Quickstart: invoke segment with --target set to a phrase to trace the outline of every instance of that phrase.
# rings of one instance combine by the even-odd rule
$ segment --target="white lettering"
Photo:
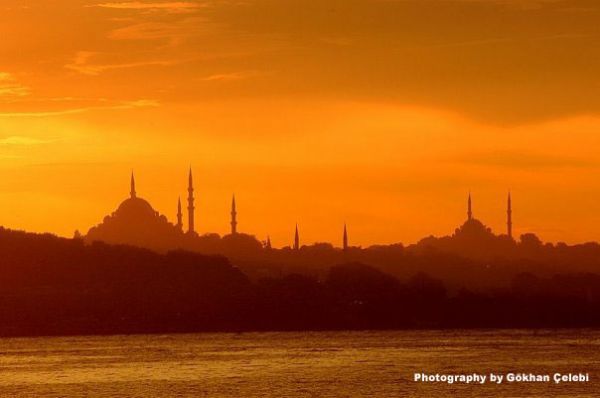
[[[506,380],[509,382],[550,382],[550,375],[539,375],[528,373],[520,373],[514,374],[509,372],[506,376]]]
[[[497,375],[493,373],[490,373],[490,382],[493,382],[497,384],[501,384],[503,381],[504,376],[499,374]]]
[[[556,384],[562,383],[577,382],[589,382],[589,375],[588,373],[584,374],[580,373],[576,374],[564,374],[556,373],[553,375],[553,379]]]

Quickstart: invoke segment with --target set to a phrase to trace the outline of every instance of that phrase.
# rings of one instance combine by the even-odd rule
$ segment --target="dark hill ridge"
[[[435,269],[450,264],[447,274],[473,277],[473,270],[485,270],[492,278],[501,265],[489,268],[471,260],[466,265],[460,257],[427,250],[420,254],[407,252],[401,247],[383,247],[374,252],[390,261],[389,250],[401,252],[406,260],[388,268],[414,274],[401,280],[378,268],[351,259],[352,250],[344,254],[348,260],[328,267],[321,278],[289,272],[273,277],[257,278],[253,283],[224,257],[177,251],[163,253],[127,246],[113,246],[102,243],[86,245],[82,240],[12,231],[0,228],[0,336],[193,332],[206,331],[297,330],[378,329],[405,328],[526,327],[600,327],[600,276],[593,274],[575,273],[542,277],[531,274],[520,274],[506,280],[501,287],[476,291],[460,288],[449,291],[445,282],[418,271],[428,267]],[[320,251],[331,252],[332,248],[321,245],[317,249],[306,247],[286,254],[306,263],[321,258]]]
[[[208,319],[216,329],[229,327],[224,320],[219,324],[218,319],[234,319],[233,312],[239,309],[241,298],[248,295],[250,284],[246,276],[223,257],[178,251],[160,254],[144,249],[127,246],[113,246],[101,243],[86,245],[81,240],[60,238],[47,234],[39,235],[0,229],[0,311],[1,317],[0,334],[20,334],[53,333],[117,332],[197,329]]]

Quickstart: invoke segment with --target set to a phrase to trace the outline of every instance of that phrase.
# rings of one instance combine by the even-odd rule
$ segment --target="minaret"
[[[183,230],[183,218],[181,202],[180,196],[178,199],[177,222],[177,227],[181,230]]]
[[[267,239],[265,244],[265,248],[268,249],[272,249],[271,240],[270,241],[270,236],[267,236]]]
[[[237,234],[237,216],[236,205],[235,196],[234,194],[232,199],[231,214],[231,234],[233,235]]]
[[[131,176],[130,187],[131,185],[130,196],[132,198],[136,198],[135,181],[134,175],[132,170]]]
[[[294,250],[299,250],[300,246],[299,236],[298,225],[297,223],[296,226],[295,233],[294,246]]]
[[[348,250],[348,237],[346,224],[344,224],[343,239],[343,250],[346,251]]]
[[[193,180],[191,167],[189,171],[188,200],[188,233],[195,233],[194,222],[194,198],[193,191],[194,193],[193,184]]]
[[[470,220],[473,218],[472,207],[472,203],[471,194],[469,191],[468,202],[468,210],[467,212],[468,220]]]
[[[510,190],[508,194],[507,211],[507,235],[512,239],[513,237],[513,233],[512,228],[513,230],[512,215],[512,202]]]

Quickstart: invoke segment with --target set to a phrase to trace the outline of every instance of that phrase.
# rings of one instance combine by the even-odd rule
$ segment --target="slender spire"
[[[272,247],[271,243],[270,236],[267,236],[267,239],[265,244],[265,248],[267,249],[271,249]]]
[[[296,226],[295,231],[294,246],[294,250],[299,250],[300,246],[299,236],[298,225],[297,223]]]
[[[194,220],[194,193],[193,182],[192,171],[191,166],[189,171],[188,192],[188,233],[195,233]]]
[[[507,234],[512,240],[513,236],[513,232],[512,211],[512,202],[510,190],[508,194],[507,209]]]
[[[182,210],[181,199],[179,196],[178,201],[177,220],[177,226],[181,231],[183,228],[183,217]]]
[[[346,223],[344,223],[343,240],[343,250],[346,251],[348,250],[348,239],[347,228]]]
[[[237,234],[237,215],[236,206],[235,195],[233,195],[231,209],[231,234],[233,235]]]
[[[467,212],[468,220],[470,220],[473,218],[472,207],[472,201],[471,194],[469,191],[468,202],[468,210]]]
[[[130,197],[132,198],[136,198],[135,179],[133,171],[132,171],[131,175],[130,186]]]

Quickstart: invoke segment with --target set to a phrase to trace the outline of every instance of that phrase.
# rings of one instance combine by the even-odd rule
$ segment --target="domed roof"
[[[130,197],[123,201],[113,213],[105,217],[102,223],[90,228],[84,239],[89,242],[102,241],[109,243],[126,244],[160,250],[180,247],[183,234],[181,226],[175,225],[169,222],[166,216],[162,215],[152,207],[149,202],[137,196],[135,188],[135,181],[132,174]]]
[[[130,197],[121,203],[114,214],[119,215],[125,215],[129,214],[155,216],[157,213],[152,207],[149,202],[141,198],[137,197]]]
[[[474,218],[473,218],[466,221],[463,225],[456,229],[454,236],[485,237],[494,237],[494,235],[489,227],[485,226],[482,222]]]

